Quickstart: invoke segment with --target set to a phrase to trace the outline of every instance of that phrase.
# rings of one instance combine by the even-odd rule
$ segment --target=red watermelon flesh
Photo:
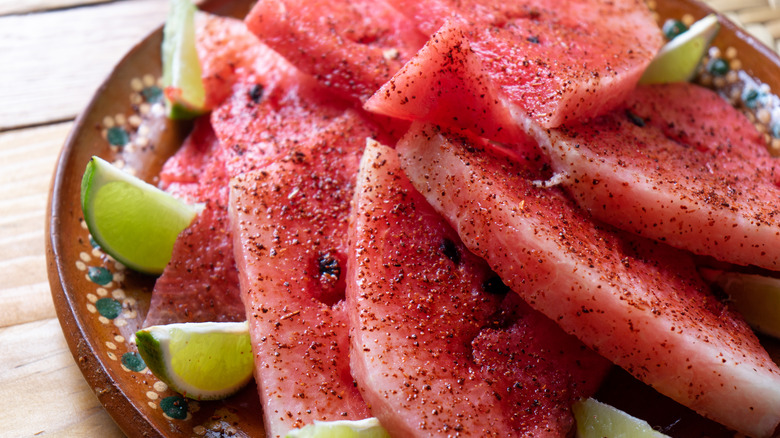
[[[180,234],[174,246],[171,260],[155,284],[144,326],[180,322],[239,321],[245,319],[243,306],[238,291],[238,279],[232,253],[232,246],[222,237],[228,230],[226,211],[228,190],[224,162],[219,145],[209,122],[208,116],[196,120],[193,130],[177,153],[166,162],[161,173],[161,186],[168,191],[192,203],[204,203],[204,208],[189,227]]]
[[[302,427],[316,420],[325,421],[362,419],[371,416],[350,375],[347,315],[343,304],[346,270],[347,226],[358,163],[367,137],[373,135],[357,116],[332,125],[291,150],[289,155],[266,166],[239,176],[232,181],[230,210],[236,258],[255,357],[255,375],[263,408],[268,436],[284,436],[290,429]]]
[[[283,55],[300,69],[314,76],[337,93],[361,102],[367,99],[403,65],[424,43],[425,39],[406,18],[383,0],[260,0],[245,19],[247,26],[267,44]]]
[[[750,436],[770,436],[780,421],[780,372],[741,317],[713,297],[696,273],[691,257],[662,244],[628,237],[596,223],[574,205],[558,188],[541,188],[531,181],[547,178],[538,171],[535,148],[520,148],[525,156],[492,148],[480,139],[449,135],[430,125],[415,125],[398,147],[406,174],[431,204],[453,224],[466,246],[485,259],[506,283],[533,306],[595,350],[652,387],[705,416]]]
[[[546,128],[558,126],[568,121],[591,117],[614,108],[627,96],[663,42],[660,32],[646,5],[641,0],[585,0],[571,1],[527,0],[516,2],[499,1],[392,0],[397,9],[403,11],[426,33],[444,27],[432,37],[438,50],[419,53],[410,63],[379,90],[366,104],[366,109],[383,114],[391,114],[413,120],[426,120],[451,125],[452,119],[435,117],[452,110],[436,107],[438,101],[447,106],[465,91],[450,81],[451,72],[440,68],[442,58],[475,57],[469,64],[481,64],[482,72],[469,79],[466,83],[481,83],[488,77],[488,87],[498,90],[501,102],[497,103],[490,92],[483,96],[480,110],[489,115],[483,118],[489,122],[492,114],[500,120],[506,119],[506,108],[511,109],[518,121],[532,120]],[[463,36],[470,44],[470,50],[464,50]],[[421,74],[425,76],[424,84],[420,84]],[[490,134],[490,125],[482,128]]]
[[[780,246],[774,243],[780,234],[780,212],[776,201],[780,198],[779,177],[776,161],[769,155],[762,136],[747,118],[714,92],[694,84],[680,83],[667,85],[640,87],[630,96],[624,107],[594,121],[569,125],[550,131],[538,129],[536,138],[552,158],[556,170],[564,175],[563,184],[574,195],[577,202],[598,218],[626,230],[724,261],[742,265],[754,265],[774,270],[780,270]]]
[[[375,142],[368,146],[362,161],[355,196],[348,267],[347,310],[351,321],[351,370],[372,412],[394,437],[486,436],[568,436],[574,423],[570,407],[576,399],[593,395],[611,364],[562,331],[556,324],[523,303],[516,294],[511,294],[485,263],[463,246],[455,232],[414,188],[402,172],[396,151]]]
[[[347,103],[334,98],[315,80],[299,71],[245,30],[243,34],[256,42],[257,62],[230,80],[230,95],[210,114],[213,133],[204,128],[196,128],[191,138],[166,166],[167,173],[188,182],[197,177],[197,183],[179,184],[177,188],[191,201],[206,203],[205,211],[180,237],[175,245],[171,261],[156,283],[145,325],[161,324],[175,322],[242,320],[246,317],[240,299],[238,277],[233,256],[233,247],[228,225],[228,187],[230,178],[284,156],[298,143],[310,141],[326,129],[341,128],[357,116]],[[212,17],[208,28],[216,35],[221,35],[220,26],[226,26],[235,32],[237,21]],[[229,64],[231,57],[216,50],[211,66],[218,66],[218,59]],[[217,145],[212,144],[215,136]]]
[[[195,19],[196,31],[196,48],[202,71],[201,75],[206,94],[206,109],[211,109],[217,106],[231,94],[233,84],[242,76],[263,68],[264,65],[274,65],[272,52],[263,46],[259,41],[246,27],[243,21],[231,18],[218,16],[202,12],[198,12]]]

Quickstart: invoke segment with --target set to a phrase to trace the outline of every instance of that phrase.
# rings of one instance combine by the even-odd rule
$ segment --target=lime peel
[[[294,429],[287,434],[285,438],[390,438],[389,433],[382,427],[377,418],[373,417],[360,420],[317,421],[300,429]]]
[[[162,78],[168,116],[173,119],[182,119],[191,118],[206,112],[206,101],[205,90],[202,80],[202,70],[199,60],[196,47],[195,16],[198,10],[191,0],[172,0],[170,10],[163,31],[162,56],[163,74]]]
[[[664,45],[647,68],[640,80],[641,84],[680,82],[688,81],[693,78],[699,65],[720,27],[717,15],[711,14],[694,23],[687,31],[682,33]]]
[[[144,273],[155,274],[161,273],[170,259],[175,241],[181,231],[185,229],[199,212],[201,207],[188,204],[130,174],[124,172],[99,157],[93,156],[86,167],[81,186],[81,206],[85,221],[93,238],[103,251],[130,268]]]
[[[645,421],[632,416],[610,405],[598,401],[592,398],[578,400],[572,407],[577,425],[576,438],[669,438],[668,436],[655,430]]]
[[[187,397],[199,400],[211,400],[225,398],[237,392],[252,379],[254,363],[247,321],[243,322],[222,322],[182,323],[153,326],[138,331],[135,335],[135,341],[141,356],[152,373],[171,388]]]
[[[707,282],[719,286],[729,298],[729,304],[737,310],[755,330],[774,337],[780,338],[780,279],[758,275],[724,271],[705,268],[701,268],[700,273]]]

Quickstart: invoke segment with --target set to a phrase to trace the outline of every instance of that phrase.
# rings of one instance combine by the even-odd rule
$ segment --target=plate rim
[[[86,336],[83,319],[71,295],[67,294],[65,264],[62,258],[63,241],[53,232],[65,218],[54,214],[69,208],[64,205],[66,201],[65,180],[75,177],[68,174],[69,164],[73,161],[79,135],[87,126],[89,116],[98,104],[100,96],[105,93],[111,82],[144,47],[162,36],[162,24],[138,41],[112,68],[99,87],[94,92],[88,104],[78,115],[60,150],[48,194],[46,209],[45,236],[45,251],[48,279],[56,313],[68,347],[83,376],[105,410],[124,433],[133,436],[172,436],[160,429],[144,414],[112,376],[98,352],[99,342]],[[685,6],[695,14],[716,13],[722,26],[728,29],[735,38],[757,52],[772,65],[776,83],[780,85],[780,55],[749,34],[720,13],[698,0],[656,0],[664,5],[670,2]],[[197,4],[203,11],[216,12],[227,4],[234,3],[236,0],[206,0]],[[765,81],[765,76],[773,74],[767,69],[749,72]],[[70,206],[75,209],[81,206]]]

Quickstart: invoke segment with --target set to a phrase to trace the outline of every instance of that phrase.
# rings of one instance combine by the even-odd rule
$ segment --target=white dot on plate
[[[157,392],[153,391],[147,391],[146,395],[149,399],[153,400],[157,400],[159,398],[159,394]]]
[[[96,291],[99,296],[103,297],[107,296],[108,292],[105,288],[101,287],[99,288],[97,288]]]
[[[168,388],[167,384],[166,384],[163,382],[159,381],[153,384],[154,389],[159,392],[163,392],[167,390]]]
[[[79,255],[80,259],[85,262],[89,262],[91,261],[91,257],[88,253],[84,252],[81,252]]]
[[[117,358],[115,354],[111,352],[107,352],[107,356],[112,360],[117,360]]]
[[[130,83],[131,89],[132,89],[137,92],[139,92],[143,90],[144,86],[142,80],[139,78],[133,78]]]
[[[120,113],[115,116],[116,123],[119,125],[125,125],[127,121],[125,115]]]
[[[147,403],[149,407],[153,409],[157,409],[157,404],[151,401]]]
[[[117,318],[115,319],[114,320],[114,325],[117,327],[122,327],[127,325],[127,321],[125,319],[121,318]]]
[[[86,307],[90,313],[96,313],[97,310],[94,304],[88,303]]]
[[[120,335],[118,335],[114,337],[114,340],[118,343],[124,343],[126,339],[122,336]]]
[[[104,324],[108,324],[110,321],[105,317],[101,315],[98,318],[99,321]]]
[[[112,117],[108,116],[105,116],[103,120],[103,125],[108,128],[115,126],[115,123]]]
[[[96,303],[98,299],[98,297],[94,294],[91,293],[87,294],[87,299],[92,303]]]
[[[113,342],[107,341],[106,341],[105,345],[110,349],[114,350],[118,348],[117,347]]]
[[[84,271],[87,269],[87,265],[83,262],[81,260],[77,260],[75,264],[78,270],[83,271]]]
[[[123,289],[118,289],[120,288],[116,289],[112,292],[113,299],[114,298],[118,300],[122,300],[127,297]]]

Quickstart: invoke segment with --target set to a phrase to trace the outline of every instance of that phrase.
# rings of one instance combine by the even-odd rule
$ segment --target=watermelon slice
[[[439,216],[404,176],[396,151],[373,142],[366,148],[358,178],[352,221],[347,304],[351,327],[351,370],[373,414],[392,435],[400,437],[466,436],[568,436],[573,429],[572,402],[594,393],[611,364],[562,331],[555,323],[532,309],[510,292],[481,259],[464,247],[454,230]]]
[[[245,19],[249,28],[258,35],[260,39],[283,55],[300,69],[314,76],[337,93],[361,102],[367,99],[403,65],[425,42],[425,38],[404,16],[383,0],[260,0]]]
[[[550,131],[540,129],[535,132],[539,143],[551,156],[555,170],[563,175],[562,182],[580,204],[598,218],[626,230],[704,255],[740,265],[753,265],[780,271],[780,245],[775,244],[780,234],[780,209],[777,204],[780,194],[780,169],[768,152],[762,136],[747,118],[714,92],[690,83],[640,87],[630,97],[624,107],[594,121],[569,125]]]
[[[230,242],[223,237],[228,227],[226,212],[228,195],[227,182],[223,155],[208,118],[204,116],[196,120],[193,130],[177,153],[166,162],[161,173],[161,186],[168,191],[193,203],[204,203],[204,209],[180,235],[174,245],[172,257],[161,276],[156,280],[144,326],[182,322],[240,321],[245,319],[244,307],[240,299],[238,288],[238,279]]]
[[[355,420],[370,417],[369,411],[357,389],[350,371],[347,315],[343,305],[345,289],[348,220],[358,164],[368,132],[358,117],[334,124],[293,149],[285,158],[235,178],[231,183],[231,218],[236,260],[240,275],[242,296],[246,306],[255,361],[255,375],[262,404],[267,434],[276,437],[315,421]]]
[[[163,181],[170,175],[170,181],[189,201],[206,203],[205,211],[182,235],[175,245],[171,261],[156,283],[145,325],[195,321],[244,320],[245,314],[239,292],[239,281],[233,254],[233,245],[228,222],[229,178],[284,157],[297,145],[315,140],[326,130],[341,130],[345,142],[353,131],[362,147],[366,137],[381,137],[377,130],[368,128],[372,125],[359,117],[348,102],[332,97],[324,87],[311,77],[297,70],[279,55],[258,41],[239,20],[203,15],[209,22],[203,28],[210,32],[198,35],[198,39],[221,41],[224,35],[231,35],[231,43],[220,50],[212,51],[213,59],[201,62],[209,66],[204,72],[232,72],[232,76],[218,75],[224,82],[208,82],[207,95],[230,94],[213,111],[210,117],[212,132],[205,128],[196,129],[191,140],[166,164]],[[244,62],[246,69],[231,69],[232,56],[223,52],[250,46],[256,58],[253,62]],[[198,170],[203,165],[208,171]]]
[[[485,259],[507,284],[532,306],[557,322],[566,331],[655,389],[705,416],[750,436],[771,436],[780,421],[780,372],[741,317],[713,297],[696,273],[690,257],[665,245],[622,235],[592,221],[556,188],[544,188],[532,181],[547,178],[538,169],[536,148],[519,145],[520,153],[501,151],[479,139],[452,135],[431,125],[416,125],[397,146],[406,172],[415,186],[454,227],[467,247]]]
[[[482,72],[465,79],[465,83],[480,84],[498,91],[501,100],[497,103],[492,93],[480,94],[482,106],[468,111],[484,112],[483,120],[505,120],[508,109],[521,124],[531,120],[545,128],[558,126],[570,120],[592,117],[617,106],[637,83],[642,73],[663,43],[661,34],[645,3],[638,0],[584,0],[572,1],[527,0],[519,1],[391,0],[397,9],[405,12],[423,32],[437,31],[431,41],[437,49],[420,52],[410,63],[379,90],[365,105],[368,110],[383,114],[390,114],[412,120],[425,120],[453,126],[450,104],[464,94],[464,90],[451,80],[452,71],[440,69],[442,58],[459,59],[473,57],[467,64],[482,66]],[[494,132],[489,124],[473,132]],[[466,93],[466,103],[472,104],[473,94]],[[464,50],[464,39],[470,43],[470,50]]]

